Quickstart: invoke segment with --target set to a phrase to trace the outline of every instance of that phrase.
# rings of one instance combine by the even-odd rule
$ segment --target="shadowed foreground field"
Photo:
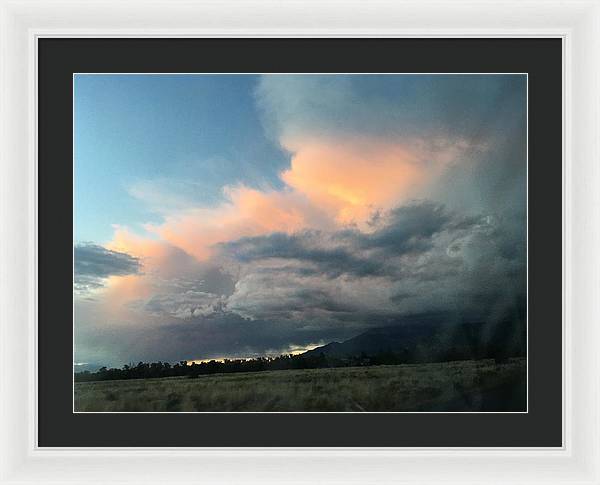
[[[195,378],[172,378],[87,382],[75,383],[75,411],[150,411],[154,412],[203,411],[353,411],[526,411],[526,359],[520,358],[497,364],[494,360],[464,361],[422,364],[273,371],[208,375]]]

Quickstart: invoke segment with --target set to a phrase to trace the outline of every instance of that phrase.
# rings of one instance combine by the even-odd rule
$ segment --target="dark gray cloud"
[[[503,219],[492,214],[465,215],[449,210],[442,205],[426,201],[416,201],[379,216],[372,231],[346,230],[328,232],[320,231],[306,231],[290,235],[278,234],[244,239],[221,246],[222,251],[241,264],[241,274],[234,293],[227,301],[227,309],[249,318],[295,320],[300,325],[348,324],[366,327],[385,320],[392,321],[405,315],[440,313],[451,315],[453,319],[491,319],[517,304],[525,289],[525,239],[512,232]]]
[[[75,291],[84,292],[103,286],[103,280],[111,276],[120,276],[134,274],[139,274],[141,270],[141,263],[139,259],[128,254],[107,249],[99,245],[91,244],[76,244],[74,250]]]
[[[423,253],[431,249],[435,245],[437,235],[443,232],[450,234],[455,238],[465,233],[488,224],[488,219],[481,216],[460,216],[447,210],[443,205],[426,201],[414,201],[390,211],[384,215],[378,213],[371,223],[372,231],[367,232],[356,229],[346,229],[335,231],[306,230],[292,234],[276,233],[264,236],[245,238],[219,245],[221,251],[242,263],[249,263],[260,260],[284,260],[273,267],[268,266],[262,269],[273,272],[279,270],[307,275],[320,274],[335,277],[345,274],[358,277],[377,276],[392,276],[400,274],[389,263],[388,258]],[[285,265],[285,260],[303,264]]]
[[[385,216],[378,214],[371,224],[374,230],[370,232],[364,232],[357,229],[348,229],[331,232],[312,230],[303,231],[294,234],[276,233],[260,237],[244,238],[220,245],[220,249],[242,263],[248,263],[259,260],[275,260],[292,261],[299,264],[286,265],[282,264],[262,269],[265,271],[281,271],[307,275],[319,274],[334,278],[344,274],[358,277],[377,276],[394,276],[398,271],[387,263],[384,253],[393,256],[424,251],[430,248],[435,234],[448,229],[456,230],[465,229],[476,223],[476,219],[458,218],[448,213],[443,206],[427,201],[411,203],[393,210]]]
[[[253,261],[269,259],[294,261],[302,264],[291,266],[281,265],[271,269],[308,274],[312,274],[316,271],[321,274],[331,277],[336,277],[344,273],[350,273],[360,276],[380,274],[386,271],[385,265],[374,259],[365,258],[355,254],[346,242],[350,242],[355,235],[349,232],[331,235],[322,231],[305,231],[294,234],[275,233],[265,236],[250,238],[243,238],[236,241],[220,245],[221,249],[241,263],[249,263]]]
[[[433,236],[444,230],[459,230],[463,228],[468,230],[477,221],[472,218],[461,218],[449,212],[443,205],[429,201],[412,202],[412,203],[393,209],[383,220],[379,214],[377,221],[374,225],[376,230],[372,233],[356,232],[357,244],[359,248],[384,250],[396,254],[425,251],[432,246]]]
[[[227,357],[238,357],[261,356],[266,354],[277,355],[299,348],[327,343],[333,340],[343,340],[354,336],[355,329],[342,326],[321,328],[300,328],[294,322],[255,320],[248,320],[232,313],[220,313],[209,316],[197,317],[187,320],[172,319],[150,328],[141,328],[130,325],[109,328],[88,323],[85,319],[77,326],[75,335],[76,362],[96,362],[102,365],[119,366],[130,362],[163,360],[174,362],[184,359],[188,360]]]

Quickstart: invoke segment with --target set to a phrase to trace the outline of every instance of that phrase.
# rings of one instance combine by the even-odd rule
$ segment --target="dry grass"
[[[186,378],[171,378],[75,383],[75,411],[148,411],[153,412],[208,411],[259,411],[270,412],[309,411],[523,411],[525,407],[526,359],[512,359],[505,363],[497,364],[492,360],[466,361],[427,364],[274,371],[251,373],[219,374],[192,379]]]

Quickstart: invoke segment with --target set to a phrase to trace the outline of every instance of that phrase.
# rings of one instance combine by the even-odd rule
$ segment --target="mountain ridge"
[[[473,322],[454,324],[415,321],[391,326],[373,328],[342,342],[334,341],[301,354],[306,358],[316,358],[322,356],[340,359],[347,359],[361,356],[372,356],[384,354],[391,354],[404,357],[407,362],[422,362],[490,358],[501,359],[525,355],[525,327],[518,321],[505,320],[494,324],[479,322]]]

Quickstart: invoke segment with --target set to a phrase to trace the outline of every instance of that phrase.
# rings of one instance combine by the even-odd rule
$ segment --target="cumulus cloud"
[[[77,244],[74,249],[75,290],[79,292],[86,292],[93,289],[103,287],[106,279],[112,276],[122,276],[126,275],[139,274],[141,269],[140,259],[125,253],[111,250],[99,245],[91,244]]]
[[[462,144],[444,144],[433,151],[416,146],[410,148],[394,142],[373,138],[358,138],[337,143],[305,142],[291,157],[290,168],[280,174],[285,187],[279,190],[257,190],[242,185],[224,188],[224,202],[213,207],[195,207],[167,214],[161,224],[146,224],[147,230],[201,260],[206,261],[214,255],[213,246],[227,241],[277,232],[293,233],[308,228],[325,228],[334,225],[364,225],[375,210],[385,210],[422,192],[448,164],[456,159],[465,148]]]
[[[186,290],[188,291],[176,293],[153,295],[148,301],[144,302],[143,309],[151,314],[158,315],[170,315],[174,317],[183,319],[209,315],[222,310],[225,301],[224,297],[210,293],[200,291]]]
[[[201,260],[209,260],[213,255],[212,246],[223,242],[277,232],[291,233],[308,228],[325,228],[334,225],[363,225],[375,210],[388,210],[405,201],[436,191],[443,192],[442,180],[460,186],[460,196],[441,195],[447,203],[459,202],[460,197],[483,198],[500,190],[500,182],[514,190],[514,186],[503,167],[509,165],[516,175],[524,175],[523,153],[517,154],[509,160],[501,159],[509,145],[523,146],[523,140],[514,140],[511,130],[522,133],[524,116],[524,76],[262,76],[256,91],[257,101],[262,111],[266,129],[290,155],[289,167],[280,172],[277,188],[259,189],[243,184],[222,187],[222,201],[216,204],[185,207],[161,204],[164,222],[145,225],[147,230]],[[165,214],[164,207],[173,207]]]
[[[214,262],[201,262],[180,248],[162,240],[150,240],[136,235],[124,228],[118,228],[110,247],[128,251],[133,254],[144,264],[144,273],[134,280],[122,278],[112,282],[109,296],[112,301],[126,307],[131,310],[158,317],[174,317],[180,319],[187,319],[221,311],[224,301],[234,291],[234,282],[231,275]],[[120,295],[127,295],[122,301]]]
[[[524,290],[524,241],[514,240],[498,218],[489,214],[466,216],[450,211],[442,205],[427,201],[419,201],[396,208],[378,218],[372,231],[366,232],[356,229],[345,229],[334,231],[305,231],[289,235],[280,233],[230,242],[221,246],[222,252],[241,263],[242,267],[235,291],[228,301],[227,308],[248,318],[298,320],[302,326],[343,321],[368,326],[371,318],[378,326],[385,317],[390,321],[410,314],[440,312],[454,319],[487,319],[519,304],[518,297]]]
[[[306,153],[315,153],[317,147],[351,147],[352,157],[342,156],[336,175],[346,179],[354,170],[354,163],[344,163],[345,159],[357,161],[360,145],[370,146],[364,140],[374,140],[374,146],[397,146],[418,161],[426,175],[424,180],[413,174],[417,183],[405,185],[405,194],[395,190],[386,196],[388,209],[401,202],[400,198],[427,197],[465,211],[512,211],[519,224],[523,222],[525,209],[527,110],[526,75],[385,75],[299,76],[263,76],[257,88],[257,97],[267,132],[292,154],[292,170],[294,157],[303,159]],[[328,170],[330,157],[324,151],[314,157],[314,166]],[[373,186],[373,193],[390,182],[390,172],[380,172]],[[372,165],[375,174],[380,165],[375,156],[365,156],[367,166]],[[308,184],[315,184],[314,180],[306,178]]]

